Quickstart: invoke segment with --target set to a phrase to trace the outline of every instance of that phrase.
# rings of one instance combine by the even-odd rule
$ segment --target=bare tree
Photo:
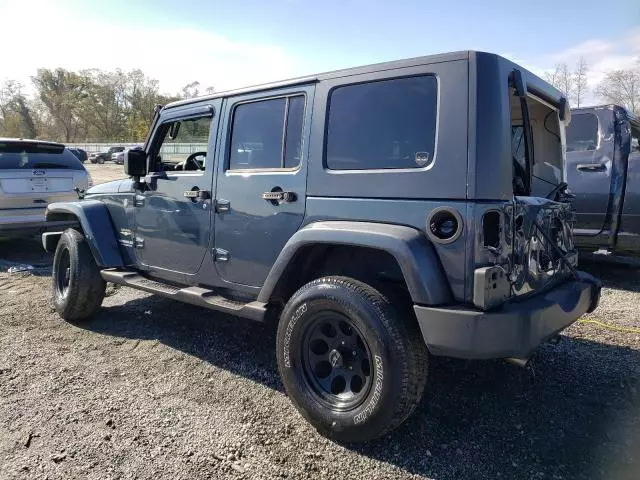
[[[182,87],[182,98],[187,99],[196,97],[200,95],[200,81],[194,81]]]
[[[577,62],[576,69],[573,73],[573,96],[575,100],[576,106],[579,107],[588,89],[587,78],[588,70],[588,66],[586,60],[581,56]]]
[[[545,80],[562,92],[569,101],[571,101],[573,94],[573,87],[574,79],[566,63],[560,63],[555,66],[553,72],[546,72],[544,75]]]
[[[633,68],[616,70],[607,73],[604,79],[600,82],[595,91],[596,95],[608,102],[624,106],[637,115],[640,115],[640,59]]]

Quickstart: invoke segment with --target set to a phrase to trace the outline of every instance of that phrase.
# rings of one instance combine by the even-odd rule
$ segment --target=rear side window
[[[234,109],[229,160],[229,169],[270,169],[295,168],[300,164],[302,155],[302,134],[304,115],[305,97],[301,95],[285,97],[240,104]]]
[[[13,169],[59,169],[84,170],[84,167],[79,159],[66,148],[59,152],[43,152],[33,147],[22,147],[18,144],[4,145],[0,143],[0,170]]]
[[[569,125],[567,129],[567,151],[591,151],[596,149],[598,144],[598,120],[597,116],[591,113],[583,113],[581,114],[573,114]]]
[[[329,169],[344,170],[420,168],[430,164],[434,158],[437,112],[437,79],[433,76],[417,76],[338,87],[330,94],[326,152],[326,164]]]

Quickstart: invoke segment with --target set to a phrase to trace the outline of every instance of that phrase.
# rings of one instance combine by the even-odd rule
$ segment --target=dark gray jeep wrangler
[[[131,178],[92,187],[83,200],[48,205],[47,220],[68,221],[69,230],[44,233],[44,248],[55,251],[53,285],[55,308],[66,321],[82,321],[98,311],[108,281],[254,320],[278,319],[276,357],[286,391],[302,414],[322,433],[340,441],[360,441],[379,436],[403,422],[418,404],[425,387],[429,354],[471,359],[528,358],[539,345],[596,307],[600,289],[596,279],[576,270],[576,254],[572,242],[572,214],[565,190],[563,163],[564,125],[571,114],[560,92],[522,68],[498,56],[479,52],[457,52],[350,69],[177,102],[159,109],[143,150],[126,152],[125,171]]]

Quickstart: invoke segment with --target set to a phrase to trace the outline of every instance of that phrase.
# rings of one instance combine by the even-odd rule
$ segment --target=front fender
[[[83,233],[98,265],[103,268],[124,267],[124,263],[121,256],[117,239],[114,233],[114,228],[107,208],[102,202],[95,200],[83,200],[85,201],[63,202],[49,204],[46,210],[46,221],[54,221],[62,217],[73,215],[81,225]]]
[[[419,230],[406,226],[365,222],[337,221],[320,221],[308,225],[295,233],[285,245],[269,274],[258,296],[258,301],[267,303],[285,269],[292,260],[299,249],[310,244],[328,244],[366,247],[386,251],[396,259],[402,272],[410,294],[414,303],[422,305],[440,305],[452,302],[452,296],[448,281],[438,257],[431,243]]]

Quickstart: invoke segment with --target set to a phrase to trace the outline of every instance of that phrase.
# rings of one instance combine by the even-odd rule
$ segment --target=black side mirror
[[[126,150],[124,154],[124,170],[127,175],[134,177],[142,177],[147,175],[147,158],[146,153],[142,150],[135,150]]]

